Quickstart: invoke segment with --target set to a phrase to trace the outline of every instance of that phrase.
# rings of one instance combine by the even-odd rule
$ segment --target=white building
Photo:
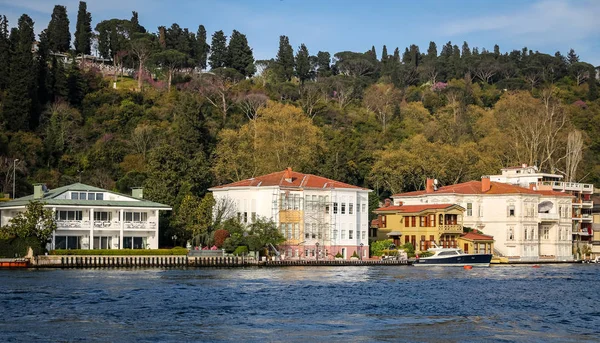
[[[501,175],[491,175],[489,180],[493,181],[517,185],[524,187],[534,187],[539,190],[552,190],[573,195],[572,202],[572,225],[573,253],[577,255],[577,250],[581,251],[581,248],[585,245],[592,249],[592,244],[593,230],[592,226],[593,218],[592,219],[593,204],[592,197],[594,190],[593,184],[562,181],[563,176],[558,174],[543,173],[539,172],[537,166],[528,166],[524,164],[520,167],[510,167],[501,169]]]
[[[428,179],[426,190],[392,195],[395,205],[405,204],[410,205],[429,203],[457,204],[466,209],[463,219],[463,226],[474,228],[494,237],[495,254],[507,257],[511,260],[529,261],[546,260],[573,260],[571,250],[572,240],[571,195],[551,190],[538,190],[497,182],[491,182],[488,177],[483,177],[481,181],[474,181],[436,188],[433,180]]]
[[[238,217],[242,223],[250,223],[259,216],[269,219],[276,223],[287,240],[278,249],[287,258],[331,258],[339,253],[345,258],[349,258],[355,253],[363,258],[367,258],[369,253],[368,242],[368,194],[370,190],[314,175],[295,172],[289,167],[283,171],[256,177],[225,185],[210,188],[216,201],[227,199],[234,204]]]
[[[28,203],[33,200],[38,200],[44,203],[44,207],[52,209],[57,221],[57,229],[53,234],[49,250],[60,249],[134,249],[158,249],[159,211],[172,210],[169,206],[142,199],[143,195],[142,189],[134,189],[132,196],[125,195],[83,184],[78,183],[46,191],[42,185],[34,185],[34,194],[0,204],[0,226],[8,225],[10,220],[20,212],[24,212]]]

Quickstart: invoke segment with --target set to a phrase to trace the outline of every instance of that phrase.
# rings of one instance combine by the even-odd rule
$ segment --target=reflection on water
[[[545,265],[538,269],[527,266],[508,266],[472,269],[397,267],[382,266],[360,267],[309,267],[222,269],[113,269],[0,271],[0,342],[58,341],[121,342],[241,341],[245,342],[284,341],[371,342],[375,341],[442,342],[597,342],[600,337],[600,265]]]

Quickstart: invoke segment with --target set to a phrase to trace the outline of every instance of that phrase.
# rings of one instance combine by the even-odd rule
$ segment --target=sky
[[[287,35],[295,51],[303,42],[312,54],[326,50],[332,55],[340,51],[365,52],[375,45],[379,57],[384,43],[391,54],[397,46],[402,51],[411,44],[417,44],[424,53],[432,40],[437,44],[439,54],[443,45],[449,41],[460,46],[466,40],[470,46],[492,50],[495,44],[499,44],[501,53],[524,47],[552,55],[558,50],[565,56],[572,47],[582,60],[596,66],[600,65],[600,0],[504,0],[500,1],[450,0],[379,0],[375,1],[359,0],[108,0],[88,0],[87,4],[92,16],[92,28],[101,20],[114,18],[129,19],[132,11],[138,11],[140,23],[149,31],[156,32],[158,26],[168,26],[175,22],[195,33],[200,24],[204,25],[209,35],[221,29],[229,36],[234,28],[246,35],[253,50],[255,59],[267,59],[276,57],[280,35]],[[26,13],[34,20],[36,33],[46,28],[55,4],[66,5],[73,34],[79,0],[0,0],[0,13],[7,16],[10,26],[15,26],[20,15]]]

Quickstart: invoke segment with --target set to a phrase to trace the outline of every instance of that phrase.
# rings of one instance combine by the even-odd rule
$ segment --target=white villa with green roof
[[[159,233],[159,211],[172,210],[169,206],[143,199],[143,192],[141,188],[134,189],[131,196],[118,193],[79,183],[50,190],[46,190],[42,185],[34,185],[34,194],[0,204],[0,226],[8,225],[10,220],[20,212],[24,212],[28,203],[33,200],[39,200],[54,212],[57,223],[57,229],[53,234],[52,241],[48,249],[157,249]]]

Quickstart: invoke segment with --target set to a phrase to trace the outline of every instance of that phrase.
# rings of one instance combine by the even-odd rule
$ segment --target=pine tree
[[[227,47],[227,39],[222,30],[219,30],[214,33],[212,37],[211,49],[211,53],[209,58],[209,62],[212,69],[221,68],[227,66],[227,54],[228,56]]]
[[[197,32],[196,39],[196,58],[198,66],[203,70],[207,68],[207,57],[210,51],[210,47],[207,43],[207,39],[206,30],[204,26],[200,25]]]
[[[399,49],[397,46],[394,51],[393,57],[392,58],[392,62],[393,60],[394,64],[400,64],[401,62],[400,56]]]
[[[318,51],[317,56],[317,60],[318,76],[321,77],[325,77],[330,75],[331,73],[331,69],[330,65],[331,59],[329,52]]]
[[[280,35],[279,49],[277,54],[276,63],[276,72],[279,77],[281,81],[290,81],[294,73],[294,62],[293,49],[290,44],[288,36]]]
[[[427,52],[427,58],[430,60],[435,60],[437,57],[437,47],[435,42],[431,41],[430,40],[429,46]]]
[[[253,75],[255,71],[253,54],[251,49],[248,44],[246,36],[236,30],[233,30],[228,47],[228,62],[227,66],[236,70],[243,75],[248,77]]]
[[[0,16],[0,90],[4,90],[8,86],[8,82],[10,69],[10,49],[11,51],[9,36],[8,25],[8,21],[6,16]]]
[[[570,50],[567,56],[567,60],[570,65],[571,65],[575,63],[579,62],[579,56],[575,53],[574,49],[570,49]]]
[[[500,52],[499,45],[495,44],[497,45],[494,45],[494,52],[493,52],[496,58],[498,58],[500,56]]]
[[[48,25],[47,32],[49,44],[49,49],[53,52],[67,52],[70,48],[71,35],[69,29],[69,20],[67,14],[66,6],[56,5],[54,8],[51,19]]]
[[[146,33],[146,29],[142,26],[139,23],[138,12],[134,11],[132,11],[132,18],[130,19],[131,27],[131,32],[132,34],[137,33]]]
[[[296,75],[302,84],[307,80],[311,78],[311,69],[309,57],[309,52],[305,44],[301,44],[296,55],[295,62],[296,71]]]
[[[31,18],[24,14],[18,19],[18,27],[12,29],[10,37],[13,53],[10,63],[10,70],[8,86],[5,100],[3,104],[3,119],[8,130],[13,131],[26,130],[32,120],[36,114],[35,112],[37,101],[36,72],[36,63],[33,57],[32,48],[35,39],[34,30],[34,24]]]
[[[92,39],[91,14],[87,10],[87,5],[85,1],[80,1],[79,4],[76,27],[74,44],[76,53],[86,54],[87,55],[91,54],[91,37]]]
[[[471,51],[467,42],[465,40],[462,46],[461,57],[463,58],[467,58],[471,56]]]

